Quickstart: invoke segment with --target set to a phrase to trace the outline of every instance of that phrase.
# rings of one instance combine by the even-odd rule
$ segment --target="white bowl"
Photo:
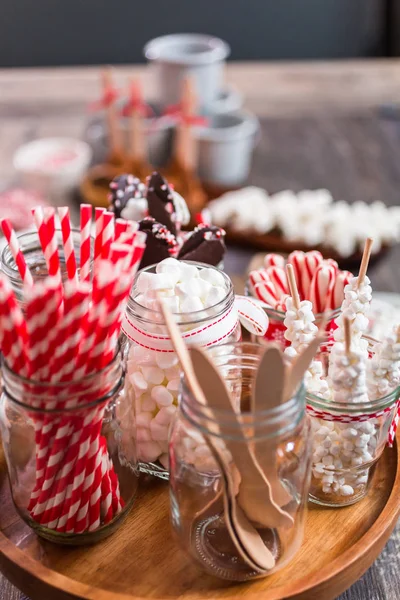
[[[91,162],[92,154],[90,146],[85,142],[75,139],[74,138],[42,138],[23,145],[15,152],[13,159],[13,165],[20,178],[21,182],[26,188],[36,190],[50,199],[55,203],[64,202],[67,195],[71,194],[79,185]]]

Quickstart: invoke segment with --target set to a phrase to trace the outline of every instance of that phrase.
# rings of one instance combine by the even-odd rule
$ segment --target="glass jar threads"
[[[310,457],[311,445],[309,424],[305,414],[305,395],[303,387],[289,400],[274,408],[252,413],[249,409],[249,401],[257,369],[263,350],[259,344],[235,343],[210,349],[214,364],[219,368],[229,391],[236,414],[220,409],[211,415],[207,407],[197,401],[183,382],[181,401],[171,426],[170,443],[170,488],[172,525],[183,548],[194,561],[209,573],[224,579],[242,581],[266,575],[279,569],[289,562],[300,546],[302,539],[310,475]],[[265,474],[267,464],[275,470],[274,484],[270,486],[272,495],[290,521],[276,521],[271,517],[268,525],[254,522],[239,498],[246,481],[246,474],[231,452],[233,443],[240,447],[244,455],[250,446]],[[270,553],[271,568],[262,573],[251,568],[238,550],[231,533],[233,520],[230,515],[232,504],[237,512],[241,510],[257,538],[260,551]],[[227,505],[225,468],[229,474],[233,494]],[[266,505],[260,509],[267,519],[270,506]],[[252,497],[264,497],[255,491]]]
[[[368,491],[372,476],[373,470],[391,436],[393,423],[398,410],[399,388],[381,397],[371,396],[369,385],[366,402],[340,402],[328,397],[307,392],[307,410],[311,421],[313,444],[312,467],[312,477],[310,489],[310,500],[317,504],[330,507],[340,507],[353,504],[364,498]],[[316,358],[322,362],[324,375],[328,374],[329,357],[333,347],[333,342],[328,342],[322,346]],[[374,354],[377,342],[367,337],[369,361]]]
[[[210,347],[226,342],[240,340],[241,332],[232,284],[228,276],[214,267],[200,263],[167,259],[156,265],[151,266],[140,271],[131,292],[122,328],[125,335],[125,353],[127,360],[126,395],[135,407],[138,455],[142,471],[167,479],[168,475],[168,429],[178,405],[178,394],[181,371],[157,302],[157,294],[160,290],[166,298],[179,326],[182,335],[186,343]]]
[[[120,352],[107,367],[78,381],[50,384],[24,379],[9,369],[6,363],[2,362],[3,390],[0,402],[0,424],[13,501],[22,519],[42,537],[57,543],[77,545],[96,542],[111,534],[120,524],[132,505],[137,488],[138,476],[135,443],[132,431],[134,426],[132,407],[123,394],[124,374]]]
[[[48,275],[48,271],[38,234],[36,230],[32,230],[22,234],[17,235],[18,242],[28,267],[32,274],[34,281],[45,279]],[[7,277],[12,287],[17,299],[21,301],[23,289],[23,282],[9,246],[4,247],[1,256],[1,270]],[[61,230],[56,230],[57,241],[60,260],[60,267],[62,278],[67,280],[67,275]],[[72,229],[71,233],[75,254],[75,258],[79,275],[80,257],[80,232]],[[92,268],[92,264],[90,264],[90,269]]]

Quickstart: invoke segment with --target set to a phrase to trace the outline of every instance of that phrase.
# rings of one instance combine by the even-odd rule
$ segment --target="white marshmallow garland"
[[[367,331],[369,322],[368,318],[372,297],[372,290],[369,279],[366,275],[358,288],[359,277],[355,277],[344,287],[344,299],[341,308],[341,312],[339,316],[335,321],[338,326],[334,333],[334,337],[336,341],[344,341],[344,317],[347,317],[351,322],[351,334],[353,346],[357,345],[366,352],[366,345],[361,338]]]

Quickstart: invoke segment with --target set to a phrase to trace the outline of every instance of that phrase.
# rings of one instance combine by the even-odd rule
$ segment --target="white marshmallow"
[[[153,440],[156,441],[160,440],[161,441],[167,439],[168,435],[168,427],[164,426],[159,423],[158,423],[154,418],[150,424],[150,429],[151,435]]]
[[[158,385],[152,388],[151,395],[152,397],[160,407],[163,406],[170,406],[173,402],[173,396],[163,385]]]
[[[150,442],[142,442],[138,443],[138,454],[143,461],[148,462],[152,462],[156,461],[159,456],[160,452],[160,447],[158,443],[154,441]]]
[[[150,366],[142,366],[141,369],[145,381],[149,383],[154,385],[158,385],[162,383],[164,379],[164,371],[158,367]]]
[[[174,366],[178,364],[178,358],[174,352],[157,352],[153,354],[157,364],[160,369],[167,369]]]
[[[176,412],[177,408],[175,405],[169,405],[171,406],[162,407],[157,414],[154,419],[155,421],[161,425],[165,426],[169,426],[170,423]]]
[[[214,287],[226,288],[226,284],[225,279],[223,275],[219,270],[211,268],[204,268],[199,270],[199,274],[200,278],[204,279]]]

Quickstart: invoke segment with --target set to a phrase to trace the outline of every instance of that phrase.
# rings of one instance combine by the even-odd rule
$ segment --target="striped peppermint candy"
[[[256,284],[254,288],[255,297],[274,309],[279,301],[280,295],[277,290],[274,284],[269,281],[265,281]]]
[[[266,271],[270,281],[273,283],[278,294],[278,300],[284,295],[288,295],[289,291],[288,283],[286,273],[283,269],[279,267],[273,266],[274,267],[269,267]]]
[[[318,251],[311,251],[306,253],[305,252],[304,263],[304,267],[302,273],[302,281],[303,299],[307,299],[311,300],[311,282],[316,271],[319,266],[323,261],[323,255]]]
[[[334,266],[321,264],[315,271],[310,286],[310,299],[313,305],[314,314],[319,314],[330,308],[332,300],[331,299],[333,289],[336,277]]]
[[[272,267],[278,267],[282,269],[286,268],[285,267],[285,260],[283,256],[275,253],[269,253],[265,255],[264,260],[264,266],[265,268]]]

